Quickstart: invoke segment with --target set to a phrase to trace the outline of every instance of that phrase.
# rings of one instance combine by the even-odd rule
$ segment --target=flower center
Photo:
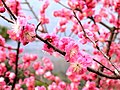
[[[77,63],[72,64],[73,70],[73,72],[79,72],[81,69],[82,65],[81,64],[77,62]]]
[[[47,39],[51,44],[53,42],[52,38],[47,38]]]
[[[32,40],[33,37],[29,34],[31,33],[25,32],[24,36],[29,40]]]
[[[70,58],[75,55],[76,52],[77,54],[77,50],[75,49],[71,49],[70,52]]]

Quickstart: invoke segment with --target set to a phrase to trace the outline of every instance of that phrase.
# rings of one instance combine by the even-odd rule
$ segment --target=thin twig
[[[1,47],[6,48],[12,50],[16,50],[18,49],[11,47],[13,48],[6,46],[4,46],[0,45]]]
[[[74,16],[77,20],[81,27],[83,32],[84,32],[84,36],[90,40],[93,44],[94,45],[94,47],[95,45],[99,52],[100,51],[102,53],[105,58],[109,60],[110,58],[103,52],[102,52],[95,42],[90,38],[89,37],[84,29],[84,28],[81,22],[78,18],[75,12],[73,10]]]
[[[57,3],[59,4],[66,8],[70,10],[72,10],[72,9],[66,6],[60,2]]]
[[[116,75],[116,73],[104,65],[98,61],[94,59],[93,60],[105,68],[110,71]]]
[[[35,13],[33,9],[27,0],[25,0],[25,1],[29,8],[32,13],[36,19],[38,22],[39,20],[39,19]]]
[[[9,19],[4,16],[0,14],[0,17],[7,21],[11,23],[14,23],[14,21]]]
[[[39,19],[33,9],[30,4],[27,0],[25,0],[25,2],[28,6],[30,10],[34,16],[37,21],[39,21]],[[48,32],[46,26],[45,25],[43,26],[42,24],[41,27],[42,27],[43,31],[40,31],[46,33]],[[44,29],[43,30],[44,27],[46,28]]]

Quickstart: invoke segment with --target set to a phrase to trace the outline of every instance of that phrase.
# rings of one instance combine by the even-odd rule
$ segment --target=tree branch
[[[37,34],[37,30],[39,26],[41,23],[41,21],[36,27],[35,31],[36,33],[36,38],[37,38],[46,44],[53,49],[53,50],[58,52],[64,56],[65,56],[66,53],[63,51],[62,51],[53,45],[47,40],[44,39],[38,35]]]
[[[39,19],[35,13],[33,9],[30,5],[28,1],[26,0],[25,1],[29,8],[32,13],[36,19],[38,22],[39,20]]]
[[[96,45],[96,49],[101,52],[104,57],[108,60],[110,59],[104,52],[100,50],[99,46],[97,46],[97,44],[90,38],[89,37],[84,29],[84,28],[81,22],[78,18],[75,12],[73,10],[74,16],[80,25],[82,29],[83,33],[84,31],[84,36],[90,40],[93,44],[95,47]]]
[[[120,76],[110,75],[112,76],[107,75],[100,71],[98,71],[89,67],[87,67],[87,70],[91,72],[95,73],[100,76],[105,77],[111,79],[120,79]]]
[[[118,75],[116,73],[104,65],[98,61],[94,59],[92,59],[103,67],[110,71],[115,75]]]
[[[19,56],[20,42],[18,42],[17,51],[16,56],[15,69],[15,77],[12,85],[12,89],[10,90],[14,90],[15,85],[17,81],[18,68],[18,64]]]
[[[15,22],[11,20],[0,14],[0,17],[7,21],[11,23],[13,23]]]
[[[14,19],[14,20],[18,20],[17,19],[10,9],[9,8],[5,3],[4,0],[1,0],[4,6],[10,14]]]
[[[36,38],[37,38],[46,44],[53,49],[53,50],[58,52],[64,56],[65,56],[66,53],[63,51],[62,51],[53,45],[49,42],[47,41],[49,40],[46,40],[36,34]]]

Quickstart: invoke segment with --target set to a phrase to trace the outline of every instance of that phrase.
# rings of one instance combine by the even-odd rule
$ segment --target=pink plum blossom
[[[45,40],[46,40],[55,46],[58,46],[58,40],[59,40],[57,36],[58,35],[52,34],[46,34],[44,35],[43,36]],[[54,50],[46,44],[45,43],[42,49],[50,53],[51,54],[52,54]]]
[[[70,41],[68,45],[66,45],[65,49],[66,55],[65,56],[66,60],[71,62],[72,60],[73,62],[73,58],[76,58],[78,54],[79,50],[79,47],[77,43],[71,41],[71,43]]]
[[[96,87],[95,82],[93,82],[87,81],[85,87],[81,90],[100,90]]]

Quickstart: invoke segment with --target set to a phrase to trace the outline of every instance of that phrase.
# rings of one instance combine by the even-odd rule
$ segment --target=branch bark
[[[17,19],[10,9],[6,4],[4,1],[5,0],[1,0],[4,6],[10,14],[14,19],[14,20],[18,20]]]
[[[18,69],[18,65],[19,55],[20,43],[21,42],[18,42],[17,49],[16,57],[15,68],[15,77],[12,85],[12,89],[10,90],[14,90],[15,85],[17,81]]]

